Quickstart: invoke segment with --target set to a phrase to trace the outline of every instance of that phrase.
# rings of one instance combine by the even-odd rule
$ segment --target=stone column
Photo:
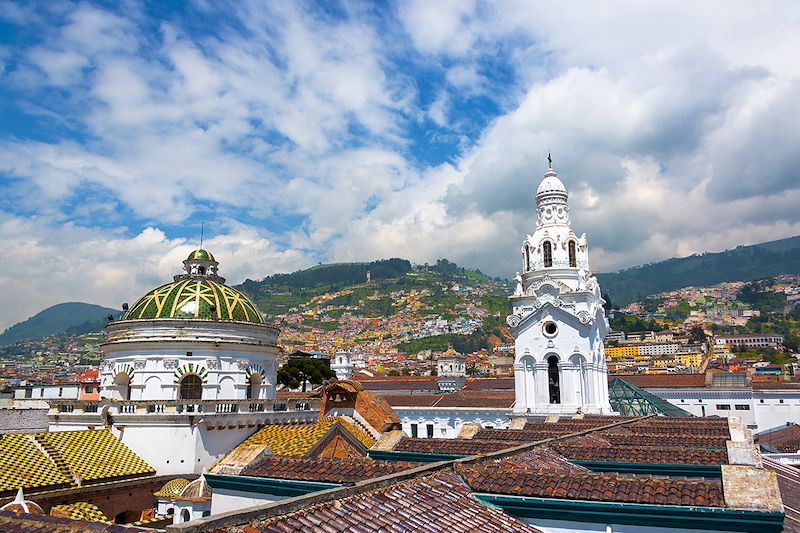
[[[545,410],[549,404],[548,366],[547,362],[538,362],[534,364],[535,371],[534,375],[535,379],[536,403],[535,407],[541,410]]]
[[[520,361],[514,364],[515,386],[515,400],[514,413],[524,413],[527,408],[527,394],[526,387],[528,378],[524,363]]]
[[[560,377],[560,391],[562,411],[566,408],[571,411],[575,411],[577,407],[576,398],[576,391],[579,389],[575,382],[576,373],[574,365],[569,361],[560,361],[558,365]]]

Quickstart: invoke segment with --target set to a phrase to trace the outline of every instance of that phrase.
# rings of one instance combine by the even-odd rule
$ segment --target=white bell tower
[[[515,414],[549,415],[593,414],[612,414],[608,398],[607,371],[603,342],[608,329],[599,286],[589,267],[587,240],[585,234],[578,237],[571,228],[568,203],[568,193],[552,168],[552,161],[548,155],[549,166],[536,194],[537,216],[536,231],[525,238],[521,249],[523,268],[516,276],[516,290],[510,298],[514,313],[506,318],[515,338]]]

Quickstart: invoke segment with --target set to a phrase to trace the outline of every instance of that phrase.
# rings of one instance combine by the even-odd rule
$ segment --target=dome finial
[[[552,160],[550,151],[548,151],[548,169],[552,170]]]

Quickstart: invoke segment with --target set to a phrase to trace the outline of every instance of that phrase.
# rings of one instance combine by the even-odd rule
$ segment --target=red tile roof
[[[578,446],[566,444],[562,445],[554,445],[554,449],[568,459],[575,461],[590,461],[659,464],[684,464],[707,465],[720,465],[728,463],[727,452],[723,450],[709,450],[697,448],[667,447],[596,447]]]
[[[783,428],[777,429],[767,433],[763,433],[754,437],[755,443],[761,443],[768,444],[785,453],[797,453],[800,449],[800,426],[796,424],[792,424]]]
[[[588,472],[588,469],[570,462],[562,455],[553,449],[542,447],[538,447],[530,450],[515,454],[498,462],[501,468],[516,468],[528,471],[544,471],[556,473],[567,473],[574,472],[581,473]]]
[[[273,456],[263,456],[243,469],[241,475],[245,476],[334,483],[349,484],[406,470],[413,467],[412,463],[402,462],[390,462],[366,460],[314,459],[301,459]]]
[[[687,447],[725,449],[728,438],[721,436],[685,435],[653,434],[637,434],[619,431],[614,433],[610,432],[603,433],[601,436],[615,446],[622,445],[622,446],[655,447],[661,447],[665,446],[672,447],[680,446]]]
[[[439,390],[438,383],[437,377],[401,377],[379,378],[369,378],[357,377],[358,381],[365,390],[378,391],[405,391],[409,390],[430,391],[435,391]]]
[[[456,455],[479,455],[493,452],[512,447],[520,443],[492,440],[456,439],[424,439],[402,438],[395,447],[393,451],[407,452],[441,454]]]
[[[705,387],[705,374],[639,374],[637,375],[609,375],[609,380],[620,378],[632,385],[642,388],[700,388]]]
[[[457,465],[456,469],[475,492],[549,498],[631,503],[709,507],[724,507],[722,486],[720,481],[714,480],[622,475],[606,473],[555,473],[522,471],[516,468],[482,464],[478,465]]]
[[[383,399],[389,403],[393,407],[433,407],[440,401],[443,395],[439,394],[394,394],[392,395],[384,395]]]
[[[508,378],[467,378],[464,389],[468,390],[492,390],[515,391],[514,377]]]
[[[319,531],[336,532],[377,531],[391,532],[424,531],[434,533],[461,533],[483,531],[499,531],[515,533],[541,533],[538,529],[518,521],[499,510],[482,504],[472,497],[469,490],[458,476],[449,470],[435,475],[418,478],[385,488],[330,502],[323,503],[295,512],[252,524],[256,531],[289,533],[294,532],[315,533]]]
[[[754,381],[751,383],[753,390],[795,390],[800,389],[800,382],[778,381]]]
[[[510,409],[514,405],[515,397],[514,392],[496,391],[489,391],[463,390],[458,392],[443,394],[413,394],[391,395],[381,396],[394,407],[428,407],[449,408],[453,407],[490,408]]]
[[[800,533],[800,513],[797,502],[800,502],[800,471],[777,462],[765,457],[762,462],[765,468],[773,471],[776,475],[779,489],[784,506],[785,519],[784,520],[784,533]]]

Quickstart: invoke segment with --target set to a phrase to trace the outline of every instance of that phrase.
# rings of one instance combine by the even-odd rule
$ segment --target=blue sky
[[[532,1],[284,2],[12,2],[0,0],[0,243],[9,251],[0,278],[0,329],[53,304],[71,299],[117,306],[168,278],[197,243],[201,223],[205,223],[207,245],[220,259],[222,272],[233,283],[330,261],[368,260],[397,256],[424,263],[442,257],[498,275],[511,276],[518,267],[518,248],[524,233],[533,231],[533,194],[552,150],[556,169],[568,188],[575,230],[588,233],[593,268],[598,271],[800,234],[798,162],[800,10],[795,2],[614,2],[557,5]]]

